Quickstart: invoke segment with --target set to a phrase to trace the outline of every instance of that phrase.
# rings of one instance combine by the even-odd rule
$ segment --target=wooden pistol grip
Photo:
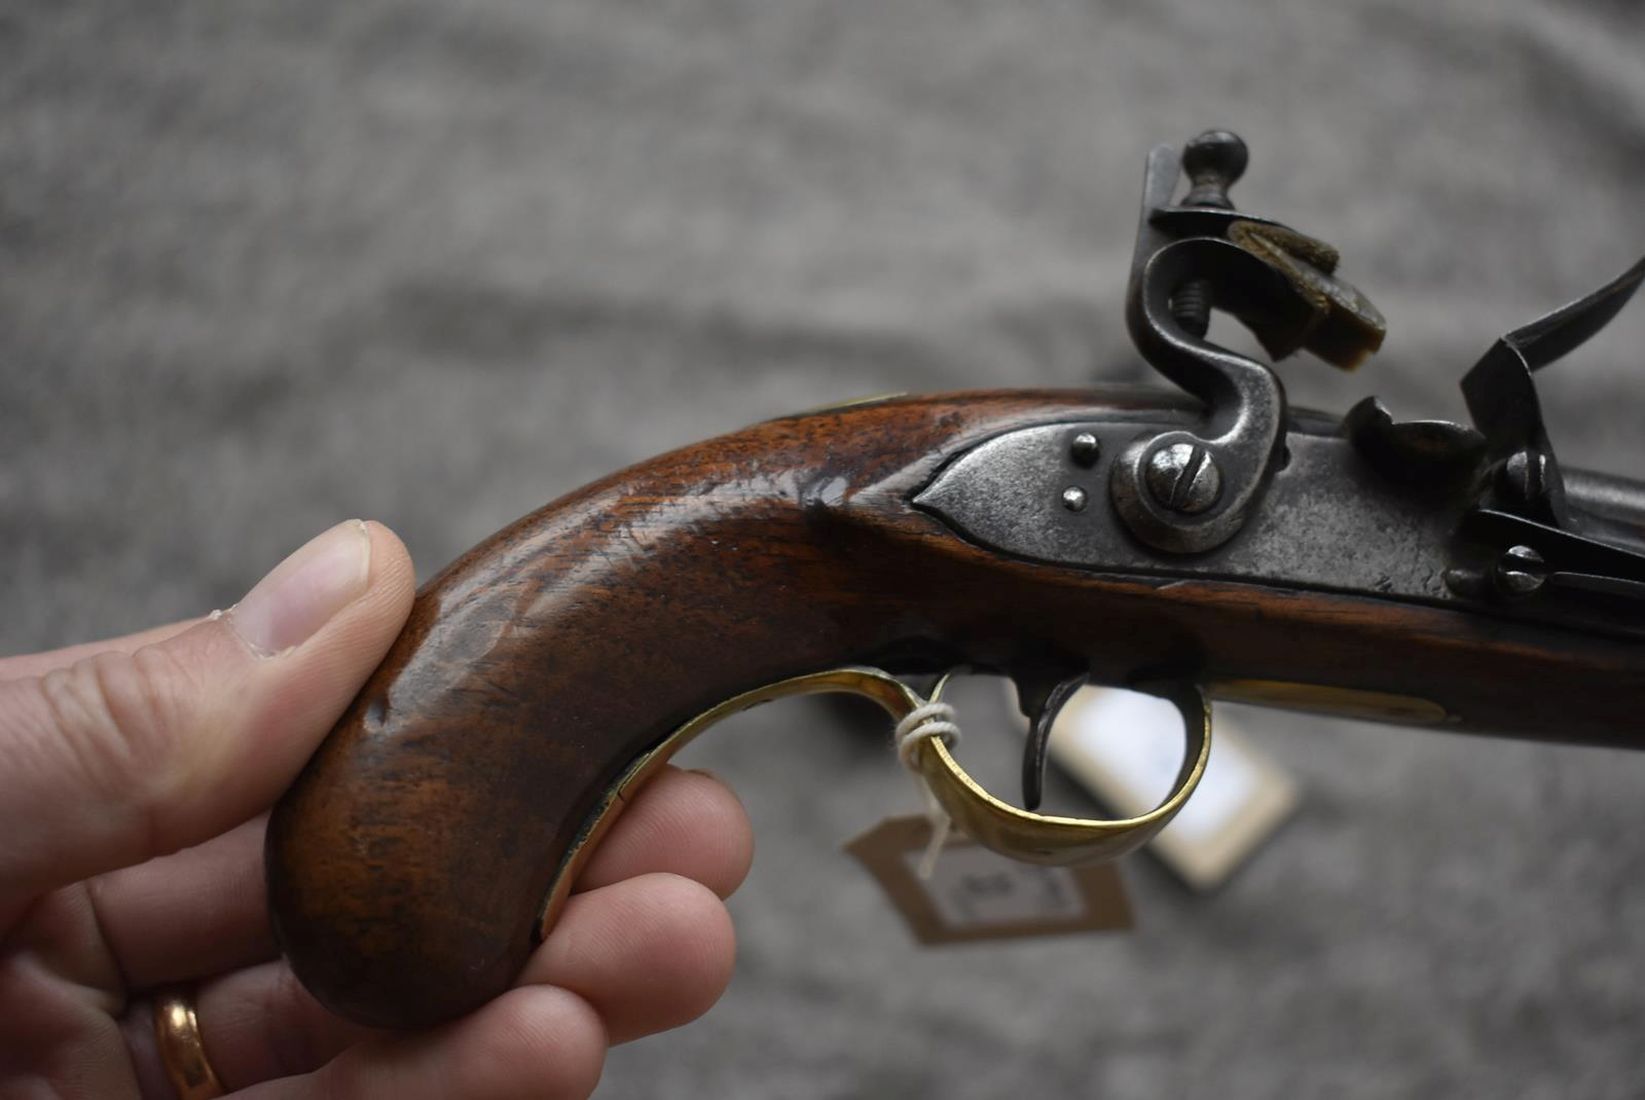
[[[589,486],[511,525],[455,562],[423,588],[406,629],[271,817],[266,862],[274,927],[297,975],[329,1008],[365,1024],[400,1027],[427,1025],[469,1011],[509,987],[535,943],[548,898],[562,895],[604,799],[632,765],[684,723],[725,699],[781,679],[859,661],[907,671],[964,661],[1009,669],[1050,652],[1076,658],[1113,683],[1147,668],[1187,667],[1204,683],[1283,680],[1411,694],[1438,704],[1451,724],[1589,741],[1620,741],[1644,690],[1639,646],[1494,623],[1440,608],[1227,582],[1132,576],[1018,561],[971,544],[909,502],[948,458],[1002,431],[1037,424],[1144,415],[1189,423],[1192,410],[1164,408],[1159,394],[1007,392],[890,400],[772,421],[658,458]]]

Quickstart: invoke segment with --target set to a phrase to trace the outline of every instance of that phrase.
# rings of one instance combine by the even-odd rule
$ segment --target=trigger
[[[1081,673],[1057,683],[1040,699],[1030,700],[1026,691],[1022,691],[1022,710],[1031,720],[1024,751],[1022,772],[1023,806],[1029,811],[1037,810],[1043,799],[1043,786],[1049,738],[1057,718],[1066,703],[1087,681],[1087,674]]]

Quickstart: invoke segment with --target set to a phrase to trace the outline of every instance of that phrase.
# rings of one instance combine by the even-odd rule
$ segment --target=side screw
[[[1076,486],[1070,486],[1062,491],[1060,499],[1064,507],[1071,512],[1080,512],[1086,507],[1088,498],[1084,490]]]
[[[1148,488],[1158,503],[1171,510],[1187,514],[1198,514],[1212,507],[1220,496],[1221,473],[1213,458],[1203,447],[1182,443],[1177,443],[1157,450],[1149,457],[1146,474]]]
[[[1070,446],[1071,457],[1075,463],[1083,467],[1089,467],[1095,464],[1101,453],[1100,442],[1094,434],[1089,432],[1081,432],[1073,437]]]
[[[1529,546],[1517,545],[1507,550],[1497,562],[1492,575],[1495,586],[1502,595],[1511,599],[1523,598],[1535,594],[1547,580],[1547,567],[1542,555]]]
[[[1487,598],[1491,593],[1491,586],[1484,574],[1476,569],[1465,567],[1450,567],[1443,572],[1443,580],[1449,590],[1454,594],[1462,598],[1475,599]]]

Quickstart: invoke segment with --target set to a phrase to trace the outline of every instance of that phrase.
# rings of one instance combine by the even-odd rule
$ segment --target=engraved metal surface
[[[1114,460],[1135,440],[1156,434],[1135,423],[1067,423],[1025,428],[987,441],[949,463],[914,501],[972,540],[1013,556],[1104,570],[1246,580],[1300,587],[1366,592],[1442,601],[1455,600],[1443,581],[1449,537],[1460,516],[1462,501],[1419,499],[1382,479],[1342,437],[1292,431],[1287,438],[1289,461],[1270,478],[1261,507],[1229,542],[1201,555],[1161,555],[1132,538],[1102,489]],[[1073,441],[1082,434],[1097,437],[1104,458],[1087,467],[1073,458]],[[1081,512],[1069,512],[1060,501],[1069,487],[1085,488],[1092,503]]]

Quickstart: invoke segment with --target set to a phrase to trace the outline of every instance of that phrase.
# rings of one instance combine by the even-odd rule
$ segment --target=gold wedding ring
[[[173,991],[157,995],[154,1002],[154,1029],[159,1058],[180,1100],[211,1100],[224,1095],[225,1091],[207,1058],[195,1010],[191,1000],[181,992]]]

